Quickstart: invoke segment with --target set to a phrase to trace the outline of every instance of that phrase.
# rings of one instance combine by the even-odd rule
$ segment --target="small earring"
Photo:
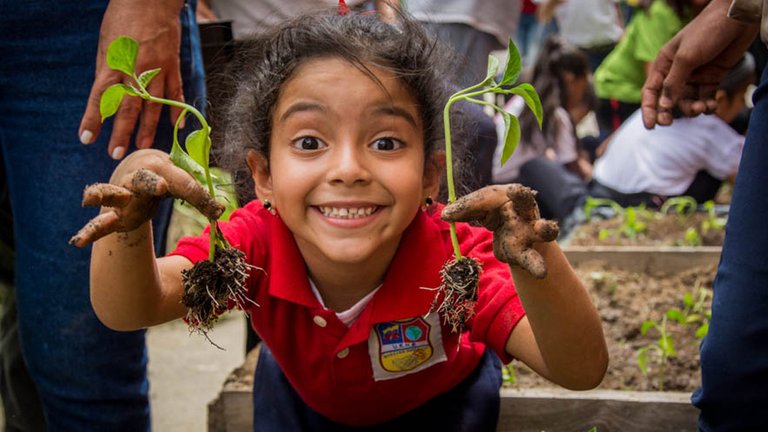
[[[273,215],[276,215],[276,211],[274,207],[273,209],[272,203],[268,200],[264,200],[263,203],[263,207]]]
[[[432,206],[434,202],[431,196],[427,196],[424,200],[424,204],[422,207],[422,211],[426,211]]]

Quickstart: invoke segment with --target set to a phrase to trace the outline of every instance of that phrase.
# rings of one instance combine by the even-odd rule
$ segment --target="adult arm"
[[[97,55],[95,77],[79,129],[80,141],[88,145],[95,140],[101,129],[101,118],[99,110],[100,98],[105,89],[116,83],[130,83],[130,79],[120,72],[109,69],[106,63],[106,51],[109,44],[118,36],[125,35],[136,39],[140,44],[136,65],[138,71],[161,67],[161,72],[150,84],[148,90],[155,96],[183,101],[183,93],[179,53],[181,37],[181,26],[179,15],[185,0],[110,0],[101,25]],[[135,126],[138,120],[136,143],[139,148],[152,147],[162,105],[143,101],[138,98],[124,98],[114,119],[114,124],[107,151],[115,159],[121,159],[125,153]],[[180,108],[171,108],[173,122],[180,113]]]
[[[748,47],[759,33],[759,24],[738,21],[727,16],[730,0],[712,0],[704,10],[669,41],[661,50],[648,75],[642,91],[641,108],[645,127],[652,128],[657,124],[668,125],[673,121],[673,108],[678,107],[684,115],[689,116],[714,112],[716,107],[715,94],[717,87],[724,76],[741,58]]]
[[[449,221],[477,220],[494,232],[494,254],[499,260],[509,263],[526,316],[516,325],[506,344],[507,352],[527,364],[539,374],[564,387],[572,389],[587,389],[596,387],[601,381],[607,368],[608,356],[599,316],[585,289],[557,244],[552,241],[558,234],[557,224],[540,219],[532,190],[519,184],[488,186],[461,198],[444,209],[442,218]]]

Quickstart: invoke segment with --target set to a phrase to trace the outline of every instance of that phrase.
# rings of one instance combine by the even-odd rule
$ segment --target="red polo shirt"
[[[453,257],[448,224],[439,218],[441,206],[432,214],[420,212],[405,232],[382,286],[349,329],[336,316],[334,311],[323,309],[311,290],[305,265],[292,234],[278,216],[272,216],[256,200],[233,213],[229,222],[220,225],[229,243],[246,253],[248,262],[259,268],[251,271],[248,281],[249,296],[258,304],[249,311],[253,327],[270,349],[291,384],[310,407],[334,421],[354,426],[374,425],[402,415],[458,384],[477,366],[487,345],[506,363],[512,359],[505,351],[505,344],[513,328],[524,314],[507,265],[496,260],[492,250],[492,234],[485,229],[464,224],[456,225],[463,255],[477,258],[483,266],[475,315],[460,338],[446,327],[436,313],[426,316],[436,292],[422,288],[434,288],[440,285],[439,271],[445,261]],[[182,239],[173,254],[185,256],[193,262],[208,258],[207,232],[199,237]]]

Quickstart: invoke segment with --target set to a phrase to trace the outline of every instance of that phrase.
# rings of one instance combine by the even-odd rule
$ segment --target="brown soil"
[[[707,311],[711,308],[711,289],[716,266],[692,269],[674,274],[642,274],[616,269],[607,269],[601,263],[593,262],[579,266],[576,271],[590,293],[602,319],[610,358],[608,372],[599,389],[648,391],[661,389],[656,353],[650,353],[648,358],[649,372],[647,376],[642,375],[637,363],[637,355],[640,348],[658,341],[659,334],[654,328],[642,335],[640,329],[645,320],[655,320],[660,323],[667,310],[673,307],[684,309],[683,296],[688,291],[697,301],[700,287],[709,293],[703,309]],[[700,382],[699,361],[699,340],[695,336],[698,323],[684,326],[675,321],[667,320],[667,329],[673,339],[677,357],[669,359],[664,374],[663,390],[689,392],[698,387]],[[516,383],[505,385],[518,388],[557,387],[533,372],[521,363],[516,361],[511,364],[516,377]]]
[[[641,218],[647,226],[645,231],[639,234],[634,238],[629,238],[621,233],[623,221],[618,218],[603,220],[594,219],[576,228],[567,244],[577,246],[607,246],[611,245],[656,246],[683,246],[688,245],[685,240],[685,232],[690,227],[696,228],[701,238],[701,246],[722,246],[724,234],[724,229],[709,229],[705,234],[701,228],[702,224],[707,218],[705,213],[697,213],[684,219],[680,218],[676,215],[662,215],[658,213],[654,213],[652,218]],[[601,231],[609,234],[600,240]]]

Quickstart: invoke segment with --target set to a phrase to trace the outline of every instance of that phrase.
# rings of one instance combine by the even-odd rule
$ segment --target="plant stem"
[[[194,107],[184,103],[168,99],[159,98],[149,95],[144,98],[151,102],[159,103],[177,107],[190,112],[200,121],[202,128],[202,132],[204,135],[204,139],[208,139],[210,129],[208,124],[201,112]],[[214,196],[215,192],[213,182],[208,164],[203,165],[207,186],[211,195]]]
[[[452,154],[450,122],[450,108],[456,100],[452,97],[451,97],[445,107],[443,115],[444,121],[445,146],[446,168],[446,179],[448,190],[448,202],[451,203],[456,201],[456,197],[453,174]],[[459,262],[462,258],[460,250],[456,230],[455,222],[450,222],[450,234],[453,247],[455,260]]]
[[[141,97],[151,102],[158,103],[181,108],[182,110],[174,128],[174,134],[177,135],[179,123],[186,113],[190,112],[200,121],[204,140],[208,139],[210,128],[202,113],[194,107],[185,103],[169,99],[154,97],[142,88],[143,91]],[[208,218],[210,227],[209,236],[209,261],[213,262],[215,257],[215,252],[217,240],[219,233],[217,225],[217,220]],[[211,197],[215,197],[215,191],[209,167],[206,162],[203,167],[208,190]]]

